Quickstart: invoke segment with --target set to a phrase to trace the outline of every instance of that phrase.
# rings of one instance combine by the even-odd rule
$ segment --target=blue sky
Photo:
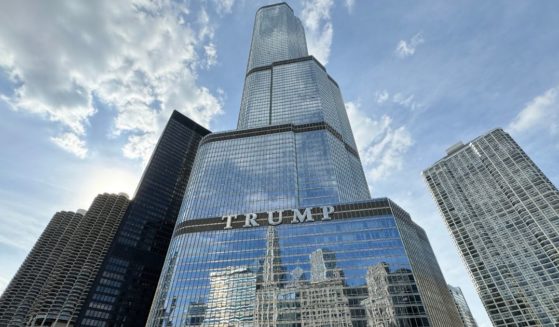
[[[6,286],[55,211],[87,208],[97,192],[134,192],[145,162],[173,108],[216,131],[235,129],[255,9],[271,2],[238,0],[174,1],[101,1],[69,2],[3,1],[0,5],[0,290]],[[467,141],[497,126],[510,133],[555,184],[559,184],[559,42],[559,1],[423,1],[305,0],[289,2],[306,27],[310,50],[325,66],[341,87],[373,196],[389,196],[403,207],[426,229],[448,283],[462,288],[480,326],[491,326],[486,314],[419,173],[444,155],[444,150],[459,140]]]

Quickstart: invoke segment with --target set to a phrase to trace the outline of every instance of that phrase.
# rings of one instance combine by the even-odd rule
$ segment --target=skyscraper
[[[494,326],[559,326],[559,193],[556,188],[511,137],[501,129],[496,129],[473,140],[465,145],[460,143],[447,150],[447,155],[422,173],[476,285],[477,290]]]
[[[26,312],[25,319],[21,320],[23,310],[9,326],[74,326],[80,309],[112,239],[129,204],[128,196],[124,194],[109,194],[105,193],[97,196],[85,214],[80,213],[76,214],[64,213],[55,215],[55,217],[61,215],[61,221],[53,221],[58,228],[55,232],[60,235],[52,235],[48,230],[44,236],[49,235],[54,239],[58,239],[54,246],[45,246],[44,253],[43,267],[35,266],[39,271],[35,283],[39,292],[33,291],[34,299],[28,298],[29,302],[25,303],[25,307],[21,306]],[[39,249],[44,245],[42,236],[37,244]],[[21,269],[28,269],[25,262]],[[34,248],[30,256],[33,256]]]
[[[80,210],[78,213],[66,211],[62,211],[55,214],[39,238],[14,277],[0,298],[0,326],[23,326],[27,321],[29,312],[34,302],[41,292],[47,281],[51,272],[61,260],[63,251],[69,242],[85,212]]]
[[[452,296],[461,318],[463,322],[465,327],[477,327],[477,324],[471,312],[467,302],[460,288],[448,285],[449,290]]]
[[[393,309],[398,314],[394,320],[399,326],[462,326],[454,305],[442,316],[433,305],[433,298],[453,304],[445,282],[412,271],[423,262],[437,262],[434,258],[408,258],[406,245],[414,246],[414,242],[403,242],[403,232],[410,234],[409,228],[420,230],[403,210],[387,199],[370,200],[370,195],[338,85],[314,57],[308,56],[302,24],[287,4],[282,3],[259,8],[256,16],[237,129],[208,135],[202,139],[152,306],[147,326],[181,326],[193,323],[209,326],[366,326],[367,317],[363,302],[368,296],[366,277],[368,268],[382,262],[386,263],[388,273],[406,271],[401,294],[396,291]],[[253,310],[239,312],[239,303],[245,303],[247,294],[253,297]],[[204,318],[196,317],[188,313],[204,311]],[[234,281],[222,287],[222,280]],[[219,302],[219,310],[212,308]],[[433,256],[428,252],[420,255]]]
[[[167,249],[180,207],[200,140],[210,132],[185,116],[174,110],[158,142],[139,184],[131,204],[114,238],[88,295],[87,300],[80,313],[78,323],[82,326],[144,326],[161,271]]]

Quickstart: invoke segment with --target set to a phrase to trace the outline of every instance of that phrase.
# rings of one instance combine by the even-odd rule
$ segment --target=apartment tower
[[[459,143],[448,150],[446,156],[424,171],[423,175],[467,267],[494,326],[559,326],[559,191],[511,137],[501,129],[495,129],[465,144]]]
[[[105,194],[97,195],[87,212],[80,210],[76,213],[70,212],[58,212],[52,219],[0,299],[0,326],[20,327],[25,326],[74,326],[79,311],[113,237],[129,204],[128,196],[124,194]]]
[[[27,321],[29,312],[32,306],[44,287],[52,271],[62,259],[62,254],[65,248],[76,231],[80,221],[86,212],[81,209],[78,213],[66,211],[57,212],[52,218],[47,226],[24,261],[0,298],[0,326],[24,326]]]

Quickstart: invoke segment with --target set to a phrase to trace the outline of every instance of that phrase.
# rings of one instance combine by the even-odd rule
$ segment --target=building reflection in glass
[[[262,279],[262,284],[256,292],[255,326],[352,326],[348,300],[344,293],[344,283],[341,270],[336,268],[335,253],[329,250],[317,249],[310,254],[311,276],[311,281],[304,280],[304,270],[298,266],[291,271],[291,280],[286,283],[281,283],[284,275],[279,256],[279,244],[275,227],[269,225],[267,233],[267,248]],[[270,273],[274,270],[269,266],[272,262],[276,263],[277,270],[271,277]]]
[[[210,289],[207,306],[201,326],[209,326],[238,327],[253,326],[253,312],[256,287],[256,274],[249,268],[244,265],[239,267],[229,267],[222,270],[210,272]]]
[[[354,216],[342,220],[343,212],[336,218],[330,221],[225,230],[219,229],[175,235],[181,256],[188,259],[178,260],[169,266],[174,272],[171,278],[163,278],[159,289],[167,290],[164,301],[158,302],[158,326],[272,326],[276,327],[315,326],[365,326],[402,327],[431,326],[422,298],[426,290],[420,291],[400,234],[398,218],[385,210],[348,210]],[[380,198],[366,205],[382,207],[391,202]]]
[[[393,327],[421,326],[426,324],[428,319],[419,317],[425,315],[425,310],[422,305],[411,269],[402,268],[392,272],[388,263],[382,262],[368,268],[366,277],[368,296],[365,300],[361,302],[366,311],[368,326]]]

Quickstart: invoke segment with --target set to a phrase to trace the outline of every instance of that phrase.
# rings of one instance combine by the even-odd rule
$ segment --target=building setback
[[[461,318],[463,322],[465,327],[477,327],[477,324],[472,314],[465,298],[460,288],[448,285],[449,290],[452,296]]]
[[[388,199],[371,199],[341,94],[337,84],[315,58],[308,55],[303,25],[286,3],[260,7],[256,15],[237,129],[208,135],[202,138],[146,326],[379,326],[376,321],[385,321],[384,326],[463,326],[424,232],[412,222],[408,214]],[[383,317],[378,318],[377,294],[368,292],[374,289],[384,289]]]
[[[501,129],[496,129],[477,138],[465,145],[460,143],[447,150],[448,155],[424,171],[423,175],[450,232],[469,270],[481,298],[494,326],[559,326],[559,193],[557,189],[511,137]]]
[[[134,197],[115,236],[91,287],[85,304],[79,315],[78,326],[144,326],[161,271],[171,236],[177,217],[193,163],[201,138],[210,132],[185,116],[174,110],[158,142],[139,184]]]
[[[0,326],[24,326],[27,321],[29,312],[34,302],[41,292],[47,281],[51,272],[58,264],[62,259],[62,254],[64,250],[84,215],[85,211],[78,211],[78,213],[66,211],[62,211],[55,214],[16,273],[0,298]]]
[[[86,213],[78,221],[74,231],[67,239],[63,248],[59,253],[58,259],[53,258],[56,262],[50,271],[44,273],[48,275],[26,318],[26,326],[75,326],[77,315],[84,301],[91,284],[114,235],[129,204],[128,196],[124,194],[109,194],[105,193],[97,196]],[[53,264],[46,262],[47,266]]]

